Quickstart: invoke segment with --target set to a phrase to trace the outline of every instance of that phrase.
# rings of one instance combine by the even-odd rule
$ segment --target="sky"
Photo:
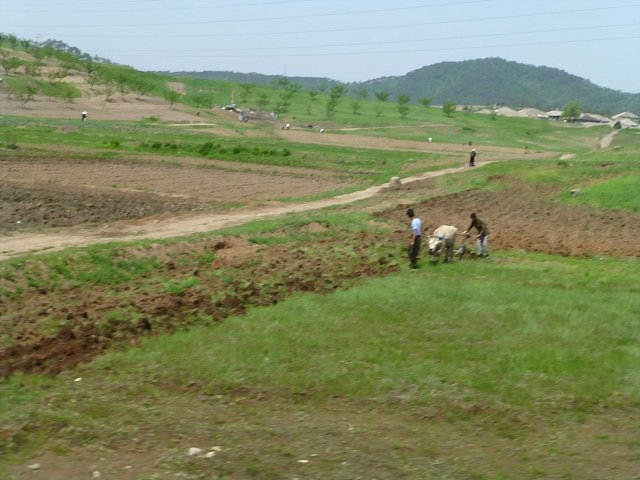
[[[98,0],[0,0],[0,32],[36,41],[60,40],[84,52],[143,70],[178,71],[199,71],[216,70],[298,77],[323,77],[345,82],[363,81],[388,76],[401,76],[416,69],[437,63],[495,57],[530,65],[553,67],[586,79],[600,86],[632,93],[640,93],[640,0],[440,0],[422,1],[400,0]]]

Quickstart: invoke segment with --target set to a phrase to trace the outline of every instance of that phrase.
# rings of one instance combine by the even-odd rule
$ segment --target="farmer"
[[[467,230],[462,233],[465,235],[469,235],[469,233],[472,228],[476,228],[477,232],[476,251],[476,257],[489,257],[488,244],[488,236],[489,232],[486,223],[479,218],[475,213],[470,213],[471,222]]]
[[[417,260],[421,245],[422,223],[420,219],[416,217],[412,208],[409,208],[406,213],[410,220],[411,238],[408,250],[410,261],[410,265],[412,269],[418,268]]]
[[[476,150],[474,149],[472,149],[470,153],[469,160],[469,166],[472,167],[475,165]]]
[[[88,112],[86,111],[82,111],[81,114],[81,121],[84,122],[86,121],[88,114]]]

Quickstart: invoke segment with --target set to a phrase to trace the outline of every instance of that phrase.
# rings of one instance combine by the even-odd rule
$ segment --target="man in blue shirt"
[[[411,239],[408,251],[409,252],[410,264],[412,269],[418,268],[417,261],[418,256],[420,249],[421,244],[422,224],[420,218],[416,217],[414,212],[412,208],[409,208],[406,213],[410,220],[411,232]]]

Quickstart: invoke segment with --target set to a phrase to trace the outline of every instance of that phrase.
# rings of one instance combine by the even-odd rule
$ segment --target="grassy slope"
[[[584,478],[596,468],[597,444],[610,447],[607,436],[614,434],[625,445],[616,449],[622,474],[628,471],[640,454],[640,446],[632,440],[637,430],[614,419],[637,411],[640,386],[638,374],[638,262],[603,259],[580,260],[514,254],[500,255],[489,263],[471,262],[398,274],[329,295],[299,295],[274,307],[256,309],[212,327],[203,327],[145,341],[140,346],[111,354],[56,379],[20,375],[1,383],[2,424],[20,431],[4,449],[27,452],[46,436],[47,444],[63,456],[77,445],[117,448],[134,443],[149,449],[146,476],[157,470],[148,466],[156,459],[166,471],[245,478],[280,478],[298,474],[297,459],[319,454],[305,469],[305,478],[399,478],[424,478],[425,472],[445,478],[556,478]],[[226,452],[219,462],[206,464],[184,459],[187,446],[221,444]],[[595,426],[604,419],[610,425],[595,432],[603,437],[582,449],[571,444],[581,425]],[[553,459],[559,449],[572,452],[569,464]],[[157,445],[145,432],[154,432],[161,440]],[[486,442],[494,445],[490,452],[481,449]]]

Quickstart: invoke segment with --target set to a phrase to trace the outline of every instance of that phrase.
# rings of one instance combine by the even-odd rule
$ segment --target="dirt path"
[[[57,233],[13,235],[6,237],[0,237],[0,261],[22,254],[55,251],[70,247],[77,247],[114,241],[128,241],[155,238],[162,239],[216,230],[257,220],[289,214],[308,211],[350,203],[369,198],[388,188],[388,184],[384,184],[326,199],[302,203],[271,206],[248,211],[240,211],[217,214],[205,214],[182,216],[165,219],[146,219],[135,222],[121,222],[106,226],[97,231],[61,232]],[[426,173],[402,179],[403,184],[463,171],[469,167],[455,167]],[[485,162],[477,166],[485,165],[491,162]]]
[[[600,147],[601,149],[605,149],[609,147],[617,133],[620,131],[618,130],[613,130],[613,131],[602,138],[600,142]]]

